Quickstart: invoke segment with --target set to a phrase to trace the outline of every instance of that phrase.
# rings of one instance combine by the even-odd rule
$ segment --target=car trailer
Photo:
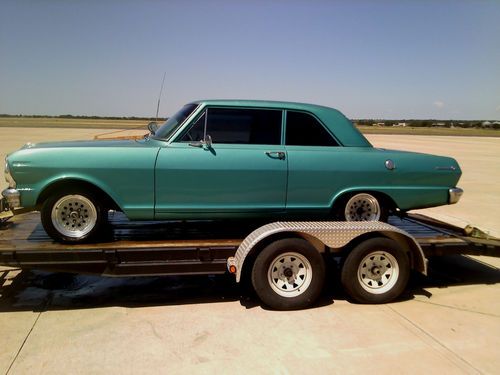
[[[340,259],[340,277],[342,285],[351,298],[362,303],[384,303],[393,300],[404,291],[412,270],[427,274],[427,257],[454,254],[500,256],[500,240],[490,237],[473,227],[458,228],[422,215],[390,216],[389,223],[375,222],[348,222],[310,221],[259,223],[243,221],[231,222],[202,221],[194,222],[129,222],[123,214],[111,211],[108,237],[99,243],[70,245],[53,242],[43,230],[38,213],[34,212],[14,216],[0,224],[0,265],[24,269],[29,268],[60,272],[85,273],[109,276],[130,276],[224,274],[228,272],[235,275],[236,282],[249,280],[262,302],[273,308],[283,310],[304,308],[315,302],[321,292],[326,272],[326,261],[329,257]]]

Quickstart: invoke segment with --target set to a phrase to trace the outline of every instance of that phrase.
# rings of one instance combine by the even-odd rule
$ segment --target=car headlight
[[[16,183],[10,172],[9,164],[8,163],[7,159],[5,159],[5,170],[4,168],[5,179],[9,185],[10,188],[16,188]]]

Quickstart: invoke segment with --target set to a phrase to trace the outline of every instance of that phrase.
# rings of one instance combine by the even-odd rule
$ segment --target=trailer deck
[[[111,228],[109,237],[100,243],[71,245],[60,244],[52,241],[43,230],[38,212],[16,216],[0,226],[0,264],[14,267],[44,269],[54,271],[100,274],[111,276],[164,275],[199,274],[221,274],[226,272],[226,258],[233,256],[244,238],[253,230],[263,224],[255,222],[217,222],[208,221],[190,222],[129,222],[123,214],[114,212],[110,213],[110,222]],[[500,257],[500,240],[483,235],[480,231],[472,229],[466,234],[463,230],[421,215],[409,215],[404,217],[391,217],[389,223],[407,232],[418,241],[426,257],[440,255],[457,254],[484,255]]]

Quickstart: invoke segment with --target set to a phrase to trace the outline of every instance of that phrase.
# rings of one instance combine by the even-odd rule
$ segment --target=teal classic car
[[[83,141],[29,144],[6,158],[5,174],[10,187],[2,193],[11,208],[22,207],[40,210],[42,223],[47,233],[57,241],[76,243],[97,239],[106,225],[109,210],[120,210],[131,220],[212,219],[232,219],[255,218],[270,220],[293,218],[339,220],[386,220],[389,213],[456,203],[463,191],[455,187],[462,173],[454,158],[374,148],[343,114],[332,108],[309,104],[263,101],[206,100],[188,103],[160,127],[150,126],[151,133],[142,139]]]

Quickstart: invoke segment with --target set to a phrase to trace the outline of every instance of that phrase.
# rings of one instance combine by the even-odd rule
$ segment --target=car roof
[[[326,110],[324,109],[339,111],[335,109],[330,107],[313,104],[296,102],[279,101],[263,100],[251,100],[229,99],[212,99],[208,100],[199,100],[191,102],[193,104],[199,104],[214,105],[227,106],[250,107],[261,107],[270,108],[289,109],[314,111],[319,109]]]
[[[204,106],[238,107],[242,108],[246,107],[263,108],[270,109],[268,108],[303,111],[314,114],[336,137],[342,145],[347,146],[369,147],[371,145],[368,141],[353,125],[341,112],[333,108],[319,105],[303,103],[280,101],[256,100],[214,99],[210,100],[200,100],[191,102],[190,104],[200,104]]]

